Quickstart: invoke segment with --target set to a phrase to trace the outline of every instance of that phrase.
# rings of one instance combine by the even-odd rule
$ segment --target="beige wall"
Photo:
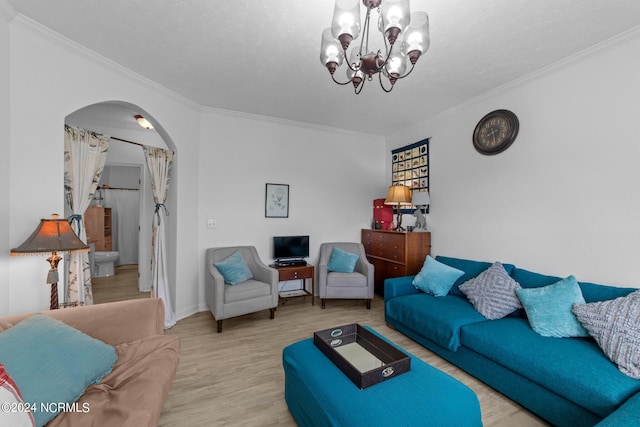
[[[640,286],[640,198],[637,193],[640,182],[640,129],[638,122],[640,91],[640,35],[636,33],[573,58],[546,70],[417,124],[412,129],[387,139],[388,150],[431,136],[431,213],[429,217],[434,253],[482,260],[510,262],[527,269],[560,276],[574,274],[580,280],[627,286]],[[508,150],[495,156],[482,156],[473,149],[471,138],[476,123],[488,112],[503,108],[511,110],[519,116],[520,131],[516,141]]]
[[[0,3],[0,149],[4,153],[0,158],[0,182],[9,183],[11,179],[10,154],[10,109],[10,71],[9,38],[9,12],[3,8],[6,4]],[[6,278],[9,270],[9,252],[11,248],[9,237],[9,232],[11,225],[9,219],[9,203],[0,203],[0,274]],[[7,311],[12,289],[8,286],[0,285],[0,313]],[[4,184],[0,186],[0,200],[9,201],[10,190],[8,185]]]
[[[202,132],[199,169],[200,192],[199,199],[200,254],[203,259],[205,248],[230,245],[254,244],[265,263],[272,260],[272,236],[277,235],[310,235],[310,262],[316,263],[320,243],[330,241],[360,241],[360,228],[370,227],[372,216],[372,199],[385,196],[387,188],[384,177],[384,141],[382,137],[346,132],[302,124],[205,109],[201,118]],[[265,183],[289,184],[290,194],[289,218],[265,218]],[[206,229],[207,219],[216,219],[217,229]]]

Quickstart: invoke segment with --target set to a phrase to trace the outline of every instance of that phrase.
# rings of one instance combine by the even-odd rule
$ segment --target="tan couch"
[[[177,370],[180,346],[178,336],[164,334],[164,304],[159,298],[149,298],[42,312],[114,347],[118,356],[112,371],[98,384],[89,386],[78,401],[81,408],[86,402],[90,410],[86,412],[63,412],[49,423],[47,427],[70,426],[112,426],[123,427],[156,426],[165,400]],[[0,321],[16,324],[31,314],[2,317]]]

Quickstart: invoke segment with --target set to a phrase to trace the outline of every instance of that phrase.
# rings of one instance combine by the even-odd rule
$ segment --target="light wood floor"
[[[100,278],[92,277],[92,289],[95,304],[118,301],[150,297],[150,292],[138,292],[138,264],[133,264],[116,267],[114,276]]]
[[[167,333],[178,335],[181,340],[181,358],[177,374],[164,406],[159,426],[296,426],[283,398],[284,379],[281,361],[282,348],[292,343],[312,336],[314,331],[350,323],[358,323],[370,326],[422,360],[458,379],[476,392],[480,401],[484,426],[509,427],[547,426],[543,421],[489,387],[439,357],[385,324],[382,298],[377,295],[368,311],[363,302],[351,300],[329,300],[324,311],[317,302],[312,306],[309,298],[292,299],[279,306],[274,319],[269,320],[269,310],[223,321],[223,333],[216,333],[216,324],[209,312],[201,312],[179,321]],[[102,290],[94,285],[94,300],[102,300]],[[111,285],[110,297],[119,298],[116,291],[121,285]],[[126,291],[124,286],[123,293],[138,294],[137,289]],[[126,274],[119,277],[125,280]]]

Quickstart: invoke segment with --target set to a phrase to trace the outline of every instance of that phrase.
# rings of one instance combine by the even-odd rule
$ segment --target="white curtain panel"
[[[119,252],[119,258],[118,265],[138,264],[139,235],[140,215],[140,195],[138,190],[120,189],[103,189],[104,199],[104,206],[112,209],[112,249]]]
[[[173,158],[173,152],[155,147],[144,146],[144,152],[151,179],[152,190],[156,206],[153,220],[152,239],[152,285],[153,293],[164,301],[165,309],[165,328],[169,328],[175,325],[175,316],[170,297],[167,268],[167,255],[165,237],[165,222],[163,216],[169,215],[165,205],[167,196],[170,171]]]
[[[64,141],[65,151],[65,199],[73,215],[72,227],[81,240],[86,243],[87,241],[83,215],[90,204],[104,167],[109,146],[109,138],[103,135],[83,129],[65,125]],[[71,254],[69,264],[65,302],[79,302],[89,306],[93,304],[90,267],[88,252]]]

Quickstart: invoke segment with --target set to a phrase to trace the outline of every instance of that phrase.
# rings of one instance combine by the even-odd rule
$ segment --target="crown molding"
[[[384,136],[368,133],[349,130],[327,126],[311,123],[279,118],[275,117],[224,109],[213,107],[208,107],[204,106],[201,111],[204,113],[217,114],[266,122],[282,125],[310,129],[325,132],[336,133],[344,135],[352,135],[363,136],[369,138],[379,138],[384,143]]]
[[[18,15],[17,11],[13,7],[7,0],[0,0],[0,17],[3,17],[8,22],[12,21],[14,17]]]
[[[632,39],[640,37],[640,26],[636,26],[624,32],[605,40],[574,54],[557,61],[523,76],[481,94],[447,110],[451,110],[473,104],[484,99],[489,98],[505,91],[513,89],[524,85],[530,82],[564,69],[574,65],[589,57],[613,47],[620,45]]]
[[[83,57],[99,65],[104,66],[122,75],[135,82],[140,83],[148,87],[164,94],[190,108],[200,111],[202,106],[188,98],[144,76],[133,71],[62,35],[39,23],[21,14],[17,14],[13,20],[14,23],[39,36],[41,36],[63,48],[78,54]],[[0,0],[1,3],[6,0]]]

